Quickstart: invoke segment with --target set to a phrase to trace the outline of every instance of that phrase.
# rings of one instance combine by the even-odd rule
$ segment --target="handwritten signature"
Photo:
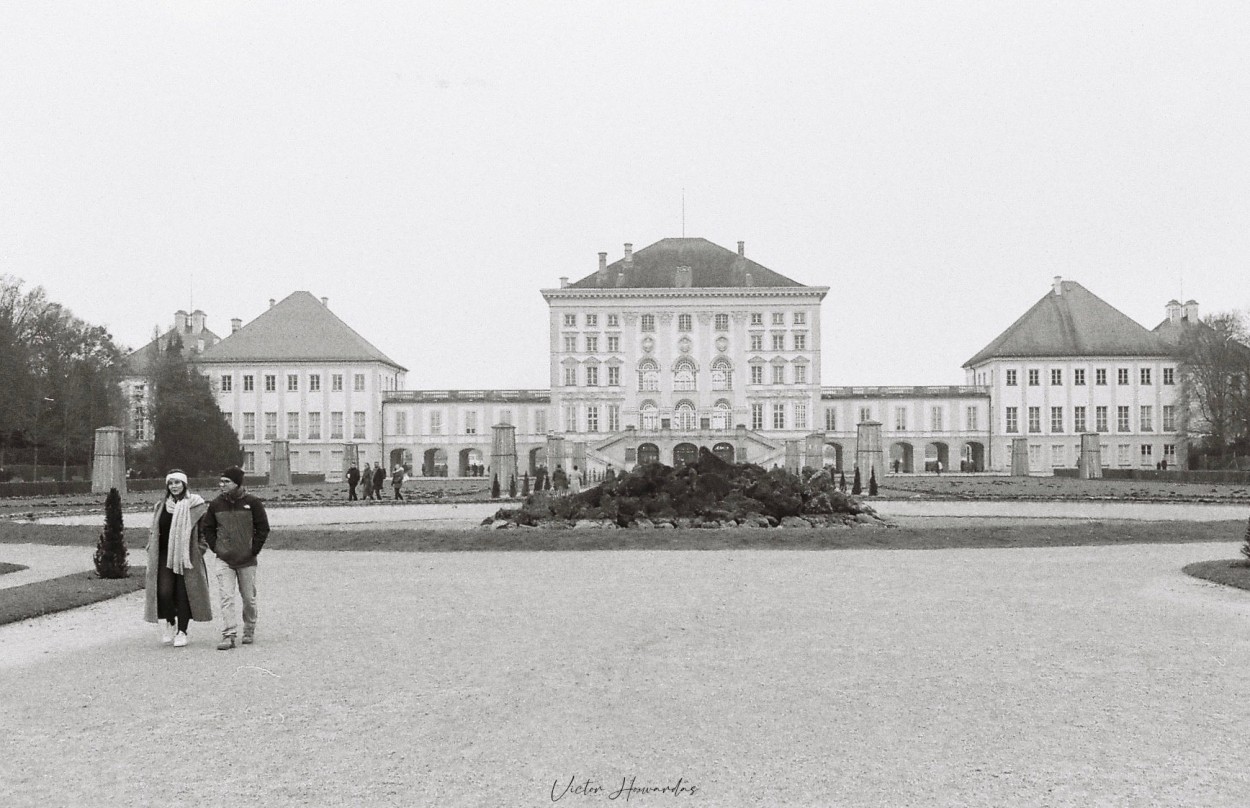
[[[580,780],[574,774],[563,785],[561,780],[554,780],[551,790],[551,802],[557,802],[566,796],[603,797],[613,801],[623,798],[627,802],[636,795],[694,796],[699,790],[697,785],[689,784],[682,778],[669,785],[638,785],[636,775],[622,777],[620,787],[612,791],[610,786],[603,785],[588,777]]]

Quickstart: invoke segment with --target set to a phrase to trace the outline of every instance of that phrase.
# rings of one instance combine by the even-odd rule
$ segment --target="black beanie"
[[[244,471],[235,465],[221,472],[221,476],[229,479],[237,485],[242,485],[244,480]]]

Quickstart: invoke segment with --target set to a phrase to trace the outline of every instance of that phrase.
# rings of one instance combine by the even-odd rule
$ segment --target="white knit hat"
[[[181,481],[185,487],[189,485],[187,476],[183,471],[175,470],[170,472],[166,475],[165,482],[167,486],[172,481]]]

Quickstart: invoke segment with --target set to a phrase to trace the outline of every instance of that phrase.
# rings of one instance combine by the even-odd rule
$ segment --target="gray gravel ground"
[[[629,804],[727,806],[1243,806],[1250,789],[1245,743],[1250,709],[1250,594],[1190,579],[1178,570],[1187,562],[1229,556],[1228,543],[1006,550],[342,554],[273,551],[262,556],[259,643],[229,652],[213,651],[213,631],[196,624],[188,649],[164,648],[141,618],[141,594],[0,629],[0,691],[3,695],[0,771],[4,805],[223,805],[550,806],[571,778],[592,780],[591,794],[567,793],[556,805],[609,805],[624,776],[642,786],[694,785],[695,795],[630,794]]]

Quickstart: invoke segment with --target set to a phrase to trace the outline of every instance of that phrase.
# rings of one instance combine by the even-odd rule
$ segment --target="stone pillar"
[[[554,472],[559,465],[567,473],[571,467],[566,463],[565,454],[565,440],[563,436],[558,436],[550,433],[547,438],[547,466],[549,474]]]
[[[492,477],[497,474],[501,491],[508,491],[509,479],[516,479],[519,487],[520,483],[518,472],[515,426],[510,424],[497,424],[492,427],[493,433],[491,460],[491,469]]]
[[[1081,437],[1081,449],[1078,467],[1078,476],[1082,479],[1102,479],[1102,472],[1100,438],[1099,433],[1083,433]]]
[[[269,486],[287,486],[292,485],[289,448],[289,440],[274,440],[272,444],[272,457],[269,475]]]
[[[95,430],[93,456],[92,493],[107,493],[114,487],[123,495],[127,493],[127,485],[124,440],[124,431],[117,427],[102,427]]]
[[[803,465],[819,471],[823,466],[824,458],[824,433],[813,433],[806,436],[805,447],[805,459]]]
[[[1026,438],[1013,438],[1011,446],[1011,476],[1029,476],[1029,468],[1028,447]]]
[[[866,492],[869,479],[873,470],[879,470],[877,477],[879,484],[886,471],[886,467],[883,449],[881,431],[882,423],[874,421],[868,421],[857,424],[855,463],[860,470],[862,483]]]
[[[800,442],[795,440],[785,441],[785,457],[784,461],[786,470],[794,474],[800,473],[801,455],[801,450],[802,446]]]

